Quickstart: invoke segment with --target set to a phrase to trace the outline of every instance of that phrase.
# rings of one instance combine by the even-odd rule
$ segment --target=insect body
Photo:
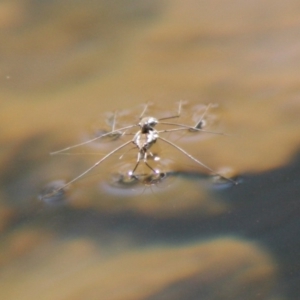
[[[203,119],[210,106],[207,106],[204,113],[194,126],[191,126],[183,124],[166,122],[165,119],[180,118],[182,103],[180,100],[177,114],[173,116],[158,119],[154,117],[143,117],[148,107],[148,103],[140,116],[140,123],[117,129],[115,129],[115,123],[116,117],[114,116],[112,127],[112,131],[108,132],[97,137],[82,143],[74,145],[52,153],[53,154],[66,153],[66,151],[85,145],[106,136],[118,136],[129,135],[133,133],[127,133],[126,131],[135,127],[141,128],[135,133],[133,138],[120,145],[106,155],[89,168],[76,177],[59,188],[44,196],[45,198],[52,197],[57,193],[61,191],[68,186],[78,180],[97,167],[105,160],[115,153],[133,143],[137,149],[137,160],[135,165],[132,170],[128,174],[133,178],[138,179],[138,177],[135,173],[141,161],[156,175],[162,178],[166,175],[161,176],[163,174],[159,170],[155,170],[148,162],[148,156],[154,157],[154,154],[150,150],[153,145],[159,140],[160,140],[176,149],[199,165],[205,168],[214,174],[235,184],[237,184],[237,182],[216,172],[206,165],[201,162],[185,150],[169,140],[161,136],[162,133],[186,130],[193,132],[210,132],[203,129],[204,120]],[[156,130],[155,125],[160,124],[176,127],[175,128],[162,130]],[[223,133],[211,132],[210,133],[225,135]]]
[[[147,156],[148,154],[152,156],[154,155],[149,151],[148,151],[151,147],[157,140],[159,137],[157,130],[154,129],[154,127],[158,122],[159,121],[155,118],[151,117],[145,117],[140,121],[139,125],[141,129],[136,133],[133,139],[134,146],[135,144],[139,150],[136,165],[133,170],[132,173],[133,174],[137,168],[142,159],[147,166],[147,167],[156,173],[157,171],[154,170],[147,162]]]

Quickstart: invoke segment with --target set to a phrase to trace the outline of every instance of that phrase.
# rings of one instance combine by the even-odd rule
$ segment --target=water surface
[[[300,122],[299,75],[300,59],[299,55],[300,7],[297,1],[200,1],[54,1],[15,0],[0,2],[1,109],[0,202],[0,294],[3,299],[217,299],[298,299],[299,292],[298,236],[299,220],[299,148]],[[62,156],[48,156],[51,152],[82,141],[99,130],[105,113],[117,110],[128,113],[129,122],[137,122],[141,104],[150,101],[161,107],[159,111],[173,114],[177,110],[178,100],[188,100],[184,121],[188,122],[195,105],[212,103],[219,105],[212,110],[214,130],[226,132],[228,136],[206,136],[202,139],[174,138],[190,153],[218,172],[227,169],[242,182],[237,186],[216,186],[209,174],[178,153],[159,145],[161,154],[174,171],[165,184],[146,188],[112,188],[108,183],[111,171],[119,168],[118,157],[113,156],[101,166],[91,178],[70,188],[66,201],[50,205],[39,200],[38,196],[45,185],[54,180],[70,180],[96,161],[98,155]],[[103,143],[100,149],[96,143],[89,150],[107,153],[112,145]]]

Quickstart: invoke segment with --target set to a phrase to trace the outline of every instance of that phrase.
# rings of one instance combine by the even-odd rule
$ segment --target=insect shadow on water
[[[133,143],[134,147],[130,149],[137,149],[137,158],[134,166],[126,175],[122,175],[118,180],[123,182],[130,181],[137,181],[142,183],[145,185],[153,185],[158,183],[165,179],[168,174],[152,167],[148,162],[148,157],[150,157],[154,160],[156,160],[156,155],[151,152],[151,147],[159,140],[177,150],[193,161],[197,164],[223,179],[236,185],[238,182],[219,173],[200,161],[185,150],[168,139],[161,136],[160,134],[186,130],[193,132],[202,132],[223,135],[225,133],[208,131],[203,129],[205,123],[204,119],[205,115],[211,106],[209,104],[200,118],[193,127],[185,124],[169,122],[165,120],[180,118],[182,107],[182,101],[179,101],[178,110],[175,115],[159,118],[151,117],[144,117],[150,103],[147,103],[139,117],[139,123],[130,125],[117,129],[115,128],[117,112],[114,113],[112,121],[112,130],[97,136],[87,141],[64,148],[50,153],[51,155],[64,154],[69,154],[68,151],[78,147],[83,146],[105,137],[110,137],[114,140],[126,135],[133,137],[108,153],[90,167],[73,179],[48,193],[44,194],[41,198],[50,198],[61,192],[70,185],[85,176],[98,166],[104,161],[117,152]],[[150,173],[138,174],[136,171],[141,162],[148,168]],[[156,130],[155,127],[159,124],[176,127],[175,128],[160,130]],[[129,130],[139,126],[139,130],[135,133],[127,132]],[[122,158],[124,154],[122,154],[120,158]]]

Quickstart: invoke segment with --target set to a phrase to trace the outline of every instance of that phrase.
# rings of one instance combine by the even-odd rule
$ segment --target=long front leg
[[[208,166],[201,162],[182,148],[176,145],[172,142],[164,138],[160,137],[160,141],[161,140],[175,148],[181,152],[189,158],[201,166],[212,172],[214,174],[219,176],[224,179],[229,181],[236,185],[238,184],[238,182],[233,180],[233,179],[227,177],[222,175],[219,173],[215,171]]]

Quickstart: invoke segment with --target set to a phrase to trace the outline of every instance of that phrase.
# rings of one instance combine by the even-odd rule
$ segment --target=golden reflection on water
[[[85,221],[75,214],[70,217],[68,209],[78,211],[89,209],[102,215],[131,213],[141,217],[163,220],[174,218],[189,219],[190,214],[211,220],[228,212],[231,206],[215,196],[196,178],[176,178],[169,187],[122,197],[112,193],[105,194],[99,182],[94,181],[94,188],[78,187],[64,208],[46,208],[35,199],[43,185],[53,179],[66,180],[75,176],[93,161],[93,157],[48,157],[48,153],[80,141],[87,128],[108,111],[131,109],[149,101],[160,103],[166,111],[172,111],[180,99],[188,100],[192,103],[219,103],[217,113],[221,131],[228,132],[231,136],[211,138],[187,145],[187,150],[213,168],[230,167],[237,173],[266,171],[285,164],[299,147],[300,124],[299,73],[299,21],[300,9],[297,1],[250,1],[153,1],[55,1],[9,0],[0,2],[0,45],[1,67],[0,73],[1,121],[0,137],[1,149],[0,161],[1,167],[0,218],[2,264],[0,296],[4,299],[150,299],[158,299],[166,295],[164,299],[184,299],[173,295],[174,291],[194,291],[204,299],[249,299],[254,299],[284,299],[274,294],[277,269],[269,251],[242,239],[214,238],[210,241],[194,241],[175,246],[167,245],[146,247],[141,250],[130,229],[123,238],[119,232],[122,222],[111,232],[110,245],[105,245],[107,233],[95,224],[86,225],[92,231],[99,229],[100,246],[91,238],[75,235],[66,239],[67,231],[58,235],[65,224],[56,225],[56,215],[65,213],[65,221],[76,225]],[[186,163],[182,172],[196,171]],[[104,172],[111,167],[108,161],[99,172]],[[221,264],[222,271],[215,269]]]
[[[84,239],[75,241],[56,243],[39,246],[23,260],[18,263],[23,267],[15,275],[9,270],[1,285],[1,294],[7,299],[75,299],[147,299],[153,296],[163,299],[183,299],[191,296],[196,292],[201,299],[254,299],[268,299],[269,290],[275,279],[273,274],[275,270],[270,258],[254,244],[238,241],[231,238],[225,238],[180,247],[152,247],[151,249],[139,248],[110,255],[104,250],[99,250],[93,242]],[[243,284],[243,289],[239,288]]]

